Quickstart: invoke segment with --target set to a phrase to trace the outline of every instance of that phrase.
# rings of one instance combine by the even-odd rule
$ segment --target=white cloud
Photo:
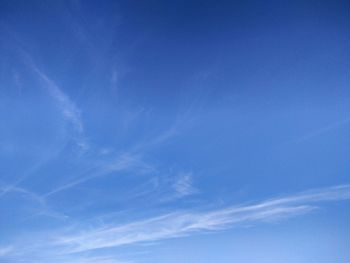
[[[120,226],[98,229],[81,234],[75,234],[61,237],[57,239],[56,244],[63,246],[67,253],[81,252],[100,248],[117,247],[123,245],[128,245],[141,242],[147,242],[179,237],[202,231],[213,231],[227,228],[232,225],[247,222],[254,222],[285,217],[289,217],[298,214],[307,212],[314,208],[310,206],[299,205],[301,206],[287,206],[271,207],[263,209],[257,208],[250,211],[243,211],[228,209],[203,213],[185,212],[167,214],[162,216]]]
[[[255,223],[263,221],[279,220],[285,218],[309,212],[315,209],[314,203],[328,201],[337,201],[350,199],[350,186],[339,186],[335,187],[311,191],[282,198],[274,199],[251,205],[239,205],[226,208],[203,212],[190,211],[188,212],[178,212],[166,214],[157,217],[117,226],[110,226],[91,230],[83,232],[80,228],[78,233],[74,233],[67,235],[63,235],[55,239],[54,245],[60,246],[67,253],[82,252],[102,248],[115,247],[143,242],[155,241],[189,235],[195,233],[205,231],[214,231],[226,229],[233,226],[245,223]]]
[[[63,229],[53,229],[38,233],[32,233],[27,237],[21,236],[21,240],[15,243],[13,247],[6,247],[0,248],[0,254],[19,262],[23,259],[32,259],[24,262],[45,262],[49,261],[55,263],[69,262],[100,263],[120,263],[115,257],[115,253],[110,250],[95,250],[144,243],[148,244],[167,239],[181,237],[208,232],[222,231],[232,227],[237,227],[248,224],[252,225],[262,222],[268,222],[288,218],[313,211],[323,202],[330,201],[350,200],[350,185],[346,185],[315,190],[269,200],[254,204],[240,204],[224,208],[204,211],[197,210],[172,212],[141,220],[118,225],[114,223],[113,218],[107,225],[96,227],[82,222]]]

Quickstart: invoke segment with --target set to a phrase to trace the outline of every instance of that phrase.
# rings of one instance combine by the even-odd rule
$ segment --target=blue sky
[[[223,1],[157,1],[14,1],[0,0],[0,262],[15,263],[134,263],[217,262],[264,263],[349,262],[350,223],[350,161],[350,91],[349,87],[350,5],[347,1]]]

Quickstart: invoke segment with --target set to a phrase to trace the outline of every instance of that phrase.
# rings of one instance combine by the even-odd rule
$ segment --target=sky
[[[349,1],[297,0],[292,1],[214,0],[141,1],[137,0],[94,1],[72,0],[46,1],[0,0],[0,263],[173,263],[178,262],[263,263],[350,262],[350,220],[350,73],[350,5]]]

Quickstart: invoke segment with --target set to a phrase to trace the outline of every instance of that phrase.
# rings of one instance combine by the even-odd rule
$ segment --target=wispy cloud
[[[13,251],[13,247],[11,246],[3,246],[5,247],[0,247],[0,257],[3,257],[9,254]]]
[[[18,187],[14,187],[10,185],[6,185],[8,186],[1,186],[0,189],[0,196],[6,193],[18,193],[26,196],[32,199],[41,204],[42,204],[46,201],[44,199],[33,193],[25,189]]]
[[[0,247],[0,255],[19,262],[25,258],[33,259],[24,262],[44,262],[48,259],[52,262],[60,263],[64,262],[113,263],[121,263],[116,259],[118,255],[107,248],[139,244],[150,244],[172,238],[185,237],[191,235],[210,232],[223,231],[230,228],[248,225],[252,226],[262,222],[272,222],[311,212],[318,208],[325,202],[350,200],[350,185],[343,185],[334,187],[313,190],[251,204],[239,204],[223,208],[203,211],[199,208],[187,211],[176,211],[124,224],[115,225],[113,218],[109,223],[104,222],[103,226],[96,227],[82,222],[63,229],[52,229],[36,234],[32,232],[28,238],[21,236],[21,240],[8,247]]]
[[[24,63],[36,76],[45,90],[56,103],[63,117],[73,128],[74,134],[69,136],[70,138],[74,138],[75,143],[81,151],[88,150],[89,146],[84,134],[84,127],[81,115],[81,111],[63,90],[36,65],[32,57],[25,51],[21,48],[17,46],[17,50],[22,57]],[[12,190],[15,191],[17,186],[40,168],[46,163],[57,156],[64,147],[64,143],[57,147],[57,149],[53,150],[50,155],[43,158],[30,169],[28,170],[18,178],[10,185],[0,193],[0,197],[2,197]],[[18,72],[13,72],[13,77],[15,84],[19,90],[23,90],[21,78]]]
[[[154,166],[150,164],[143,161],[142,158],[146,151],[153,147],[158,146],[168,140],[174,137],[178,132],[177,128],[179,121],[176,121],[169,129],[150,140],[145,142],[140,142],[136,144],[127,151],[120,153],[115,154],[115,156],[112,160],[104,161],[103,154],[99,153],[99,157],[103,163],[93,168],[92,171],[85,172],[75,179],[70,181],[67,183],[54,189],[46,194],[45,195],[46,197],[69,189],[95,178],[101,177],[110,174],[114,172],[119,172],[123,171],[132,170],[139,172],[151,171],[155,171]],[[178,190],[182,190],[185,191],[185,189],[180,189],[181,185],[178,185]],[[107,153],[112,152],[110,149]]]
[[[114,151],[110,148],[105,152],[99,150],[97,159],[100,159],[102,164],[95,167],[93,169],[83,173],[75,179],[72,180],[54,189],[46,194],[44,195],[47,197],[52,195],[69,189],[95,178],[101,177],[116,172],[135,170],[138,173],[142,173],[146,171],[154,171],[157,169],[152,165],[142,160],[147,151],[155,147],[158,147],[179,134],[179,128],[185,121],[186,117],[180,115],[173,124],[167,129],[156,136],[146,141],[137,142],[134,146],[129,148],[128,150],[121,153],[114,154],[115,157],[106,161],[103,153],[110,153]],[[195,191],[190,186],[190,182],[191,178],[185,176],[184,178],[180,178],[177,184],[175,182],[174,188],[179,196],[184,196],[190,194],[190,191]]]
[[[103,248],[115,247],[143,242],[149,242],[185,236],[202,231],[210,231],[221,230],[233,225],[246,222],[259,221],[284,217],[289,217],[298,214],[308,212],[314,208],[306,205],[300,205],[298,206],[274,206],[263,209],[256,207],[245,207],[237,209],[227,209],[202,213],[188,212],[171,213],[161,216],[142,221],[132,223],[125,225],[107,228],[97,229],[81,234],[76,234],[64,236],[57,239],[56,244],[62,246],[66,253],[74,253]]]
[[[255,223],[265,221],[278,220],[309,212],[317,208],[316,203],[330,201],[350,200],[350,186],[346,185],[306,192],[286,197],[268,200],[260,203],[249,205],[240,205],[209,211],[201,212],[191,211],[175,212],[123,225],[104,227],[83,232],[81,228],[77,233],[68,234],[55,238],[54,245],[60,246],[67,253],[71,253],[80,252],[103,248],[114,247],[133,244],[141,242],[148,242],[184,236],[204,231],[214,231],[221,230],[246,223]]]
[[[176,191],[176,195],[179,197],[182,197],[190,195],[195,193],[198,191],[193,185],[192,173],[187,173],[189,172],[185,173],[180,173],[179,176],[172,186],[175,191]]]
[[[47,197],[60,192],[64,191],[95,178],[101,177],[112,173],[130,170],[136,170],[139,172],[143,172],[148,171],[154,169],[150,165],[142,161],[138,156],[129,154],[128,153],[124,153],[119,155],[112,160],[105,163],[104,162],[93,169],[90,172],[84,173],[76,179],[72,180],[65,184],[54,189],[46,194],[45,193],[45,197]]]
[[[56,211],[50,207],[46,199],[46,198],[43,197],[33,192],[20,187],[16,187],[12,185],[6,185],[8,186],[4,186],[0,187],[0,197],[6,194],[10,194],[11,193],[15,195],[16,196],[20,196],[24,198],[26,200],[30,200],[31,202],[36,204],[33,209],[31,214],[28,216],[20,219],[20,220],[24,220],[37,216],[42,216],[49,217],[60,220],[65,220],[69,217],[57,211]]]
[[[42,86],[56,103],[66,121],[71,124],[76,134],[75,139],[77,144],[81,150],[88,150],[89,146],[84,135],[84,125],[81,116],[81,111],[66,93],[46,74],[39,68],[30,55],[22,49],[19,49],[20,53],[21,53],[25,63],[28,67],[38,78]]]
[[[44,88],[46,89],[53,99],[55,99],[61,110],[62,114],[66,119],[67,121],[71,122],[77,132],[82,133],[84,130],[83,123],[81,119],[81,112],[69,97],[58,87],[56,83],[52,80],[44,73],[34,64],[31,64],[31,66],[34,71],[40,78],[44,84]]]

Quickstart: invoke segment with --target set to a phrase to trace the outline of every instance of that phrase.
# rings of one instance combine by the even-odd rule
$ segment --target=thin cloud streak
[[[32,68],[34,71],[46,85],[44,86],[48,92],[57,102],[60,107],[61,111],[63,115],[68,121],[72,123],[76,131],[83,134],[84,129],[82,120],[81,119],[81,112],[65,93],[45,74],[34,64],[32,64]]]
[[[143,162],[136,156],[128,154],[122,154],[116,158],[112,161],[107,164],[104,164],[96,168],[97,171],[93,172],[90,174],[84,174],[78,178],[67,183],[51,191],[43,196],[48,197],[54,194],[67,190],[90,180],[107,175],[114,172],[118,172],[136,169],[141,171],[152,170],[153,168],[149,165]]]
[[[148,150],[153,147],[158,146],[163,143],[169,140],[175,136],[179,133],[178,128],[179,124],[183,123],[183,118],[178,118],[174,124],[167,130],[156,137],[146,142],[142,142],[137,144],[133,147],[127,151],[119,155],[113,160],[106,164],[99,166],[97,171],[90,173],[85,173],[80,177],[65,184],[52,190],[43,196],[47,197],[57,193],[67,190],[90,180],[95,178],[104,176],[109,174],[113,172],[117,172],[129,170],[134,169],[141,171],[147,170],[149,171],[153,171],[156,169],[151,165],[146,163],[141,160],[141,156]],[[195,189],[190,189],[190,185],[188,185],[188,189],[180,189],[183,190],[191,191]],[[182,196],[190,194],[191,193],[184,193],[183,191]]]
[[[294,207],[273,207],[269,209],[260,209],[244,213],[232,211],[217,211],[206,213],[173,213],[149,220],[133,223],[127,225],[105,229],[95,230],[89,233],[73,236],[62,237],[57,240],[57,245],[61,245],[65,247],[66,253],[75,253],[104,248],[115,247],[143,242],[157,241],[172,238],[187,236],[193,233],[204,231],[213,231],[222,230],[229,227],[229,225],[254,221],[259,221],[284,217],[288,217],[302,213],[308,212],[314,208],[307,206],[296,206]]]
[[[65,94],[59,86],[42,71],[39,68],[35,63],[32,57],[25,51],[21,48],[17,47],[17,51],[22,55],[23,61],[28,68],[33,71],[41,82],[43,87],[48,93],[56,102],[65,120],[71,124],[75,133],[73,137],[77,145],[81,151],[86,151],[90,147],[85,137],[84,132],[84,127],[83,122],[81,118],[81,111],[69,97],[67,94]],[[13,188],[15,189],[18,185],[29,177],[33,172],[37,170],[45,163],[52,158],[47,158],[42,162],[38,163],[32,170],[23,175],[10,185],[7,190],[0,193],[0,198],[7,194],[7,192]],[[14,74],[15,81],[19,86],[19,76]],[[64,148],[61,145],[54,156],[57,156],[59,152]]]
[[[32,70],[41,82],[42,86],[48,93],[56,102],[60,110],[62,115],[67,122],[71,124],[77,136],[75,140],[80,149],[84,151],[88,149],[89,145],[84,137],[84,125],[81,116],[81,111],[76,105],[62,89],[46,74],[37,66],[30,54],[29,54],[22,49],[19,49],[20,54],[22,54],[25,63],[30,70]]]
[[[158,145],[170,139],[178,133],[177,129],[175,128],[176,124],[166,131],[153,139],[147,142],[143,142],[136,145],[126,152],[119,155],[113,160],[106,164],[99,166],[97,170],[90,174],[84,174],[78,178],[67,183],[45,194],[44,196],[47,197],[52,195],[69,189],[95,178],[104,176],[114,172],[127,171],[125,170],[137,169],[142,171],[147,170],[156,170],[153,166],[142,161],[140,156],[142,156],[148,149]]]
[[[79,228],[79,234],[63,235],[55,239],[54,245],[60,246],[65,253],[75,253],[104,248],[116,247],[124,245],[130,245],[135,243],[157,241],[172,238],[186,236],[195,233],[202,232],[223,230],[246,223],[254,223],[278,220],[310,212],[317,208],[314,203],[330,201],[338,201],[350,199],[350,186],[346,185],[316,190],[281,198],[269,200],[252,205],[242,205],[204,212],[183,212],[171,213],[148,219],[122,225],[95,229],[84,232]]]
[[[18,196],[19,195],[28,200],[31,200],[32,202],[37,204],[35,209],[32,214],[27,217],[22,218],[21,220],[24,221],[33,217],[39,216],[43,216],[48,217],[59,220],[65,220],[69,217],[65,215],[52,209],[49,205],[45,197],[43,197],[33,192],[20,187],[15,187],[11,185],[12,186],[4,186],[0,187],[0,197],[10,193],[14,194]]]
[[[150,244],[167,239],[183,237],[203,233],[222,231],[247,224],[251,226],[263,222],[273,222],[311,212],[318,208],[324,202],[350,200],[350,184],[313,190],[292,195],[268,200],[253,204],[244,204],[218,209],[203,211],[195,210],[174,212],[120,225],[113,223],[97,228],[89,224],[80,223],[63,229],[49,230],[23,237],[11,246],[0,248],[4,258],[13,259],[17,262],[23,259],[34,259],[27,262],[47,262],[46,259],[55,259],[51,262],[61,263],[66,262],[117,263],[116,254],[107,250],[95,254],[95,250],[143,243]]]

